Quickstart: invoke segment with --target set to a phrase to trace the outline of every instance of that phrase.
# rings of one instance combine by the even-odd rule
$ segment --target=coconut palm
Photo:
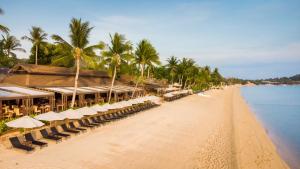
[[[12,57],[16,58],[16,53],[15,55],[14,51],[26,52],[22,47],[21,49],[21,45],[19,40],[14,36],[8,35],[10,34],[6,34],[6,36],[3,36],[2,34],[2,47],[4,51],[4,52],[8,57]]]
[[[125,38],[125,36],[117,33],[115,33],[113,37],[110,33],[110,44],[106,45],[105,44],[106,48],[103,52],[102,50],[102,56],[104,57],[104,61],[107,63],[108,63],[109,68],[112,69],[113,73],[113,77],[111,83],[111,85],[109,93],[108,102],[112,101],[111,100],[111,97],[112,91],[116,77],[117,73],[117,70],[119,66],[132,56],[131,54],[132,46],[132,45],[129,40],[128,42]]]
[[[89,26],[89,22],[82,22],[82,20],[73,18],[70,24],[69,23],[70,33],[69,35],[70,39],[70,43],[69,43],[61,37],[58,35],[52,35],[52,37],[55,41],[55,42],[59,47],[62,51],[59,56],[55,58],[54,62],[65,61],[63,60],[73,58],[71,59],[75,60],[76,72],[74,84],[74,91],[73,91],[71,107],[72,109],[74,106],[75,100],[78,84],[78,80],[80,68],[80,61],[83,60],[85,64],[89,64],[93,63],[94,52],[93,51],[94,48],[99,47],[99,45],[88,46],[89,42],[88,38],[92,29],[93,28]]]
[[[143,40],[139,42],[135,53],[135,64],[139,64],[138,65],[140,68],[141,74],[136,83],[135,89],[134,90],[132,94],[132,98],[134,96],[135,92],[136,89],[140,80],[143,80],[145,67],[147,65],[148,67],[155,64],[159,64],[160,63],[158,54],[156,50],[148,40],[144,39]]]
[[[168,64],[166,65],[169,70],[171,77],[171,81],[173,85],[174,82],[174,77],[176,73],[177,65],[178,67],[178,62],[179,62],[177,58],[173,56],[171,56],[171,57],[167,59]]]
[[[30,36],[23,36],[22,38],[23,40],[27,40],[31,42],[35,48],[35,63],[37,66],[38,62],[38,52],[39,46],[44,43],[46,43],[43,41],[47,39],[47,35],[40,27],[36,27],[34,25],[30,31]]]
[[[188,59],[185,66],[186,66],[186,69],[183,70],[185,70],[184,72],[185,80],[184,87],[185,89],[187,85],[187,81],[190,80],[191,75],[192,76],[194,69],[195,65],[195,61],[192,59]]]
[[[0,31],[5,32],[3,33],[8,33],[9,32],[9,28],[8,28],[5,26],[1,24],[0,25]],[[5,13],[4,12],[0,7],[0,13],[1,15]]]

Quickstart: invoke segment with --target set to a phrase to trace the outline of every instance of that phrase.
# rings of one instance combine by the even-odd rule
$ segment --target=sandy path
[[[241,134],[242,130],[237,130],[238,136],[234,136],[235,129],[232,128],[243,126],[238,122],[233,122],[233,120],[240,120],[240,116],[235,116],[235,111],[240,111],[233,103],[234,100],[239,100],[237,88],[228,88],[225,90],[207,92],[212,97],[202,97],[195,95],[191,96],[169,103],[165,103],[159,107],[146,111],[140,113],[123,120],[112,123],[80,135],[58,144],[50,144],[49,147],[37,151],[31,154],[26,154],[17,151],[0,148],[0,169],[7,169],[105,169],[172,169],[223,168],[229,169],[238,167],[241,168],[251,168],[245,164],[256,163],[254,157],[244,163],[244,154],[240,149],[246,141],[240,137],[248,137]],[[280,161],[276,153],[273,153],[275,160]],[[279,164],[269,160],[272,166]],[[262,151],[256,151],[253,155],[258,155]],[[260,143],[259,141],[257,145],[251,144],[255,149]],[[235,153],[235,149],[239,149],[239,153]],[[257,126],[255,123],[248,124]],[[238,159],[236,154],[241,155]],[[273,147],[270,151],[275,151]]]

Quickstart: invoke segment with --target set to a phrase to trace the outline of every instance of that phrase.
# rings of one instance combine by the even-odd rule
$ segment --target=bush
[[[0,135],[5,132],[9,130],[10,129],[5,123],[9,121],[10,120],[1,120],[0,123]]]

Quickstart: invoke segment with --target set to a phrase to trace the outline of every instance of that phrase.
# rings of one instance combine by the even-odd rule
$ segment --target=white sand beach
[[[6,149],[1,144],[0,151],[0,168],[3,169],[203,169],[232,169],[236,168],[251,169],[275,169],[288,168],[284,161],[282,161],[271,141],[262,127],[258,122],[243,99],[240,94],[239,88],[237,87],[228,87],[223,90],[212,90],[205,93],[208,97],[204,97],[197,95],[190,96],[171,102],[165,103],[160,106],[103,126],[78,136],[74,136],[69,139],[57,144],[52,143],[47,147],[29,154],[10,149]]]

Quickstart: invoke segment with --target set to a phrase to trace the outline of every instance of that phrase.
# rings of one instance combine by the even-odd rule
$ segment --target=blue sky
[[[0,17],[0,23],[6,25],[11,29],[11,33],[19,38],[28,33],[31,26],[40,26],[49,34],[58,34],[68,39],[68,25],[72,17],[81,18],[90,22],[93,27],[90,43],[96,43],[100,41],[108,41],[109,33],[120,32],[135,44],[143,38],[149,39],[157,49],[162,60],[172,55],[179,57],[190,57],[195,59],[199,65],[209,65],[213,67],[219,67],[221,73],[227,77],[256,78],[261,78],[281,76],[289,76],[300,72],[300,0],[227,0],[185,1],[154,0],[150,1],[117,1],[83,0],[25,0],[0,0],[0,6],[6,13]],[[22,40],[23,47],[29,52],[31,44]],[[28,54],[19,54],[19,57],[27,57]]]

